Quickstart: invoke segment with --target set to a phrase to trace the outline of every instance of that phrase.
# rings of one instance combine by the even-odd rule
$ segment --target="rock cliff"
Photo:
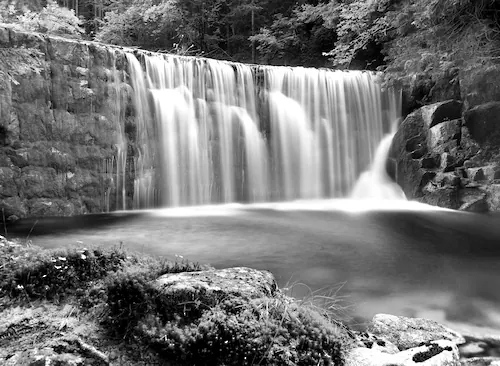
[[[394,172],[396,182],[401,186],[409,199],[415,199],[432,205],[477,212],[490,212],[500,210],[500,166],[498,162],[500,155],[500,93],[498,87],[500,83],[500,68],[492,66],[486,68],[478,67],[466,70],[452,70],[434,79],[426,78],[423,74],[410,76],[411,82],[405,85],[406,111],[412,111],[404,120],[394,138],[391,148],[389,170]]]
[[[117,204],[116,179],[126,173],[117,169],[120,156],[125,156],[127,146],[123,144],[124,126],[120,124],[131,112],[123,107],[122,99],[128,98],[123,54],[118,50],[91,42],[79,42],[66,39],[16,31],[8,28],[0,27],[0,212],[6,220],[29,216],[68,215],[99,212],[122,207],[127,198],[119,198]]]

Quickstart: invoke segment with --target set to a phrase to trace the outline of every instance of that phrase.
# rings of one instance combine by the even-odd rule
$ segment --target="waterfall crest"
[[[247,65],[207,59],[164,55],[139,54],[139,59],[128,52],[129,74],[136,119],[136,133],[134,145],[135,178],[134,187],[134,208],[165,206],[180,206],[236,202],[256,202],[338,197],[345,196],[352,188],[361,172],[367,169],[384,134],[389,131],[389,123],[397,116],[399,106],[392,91],[382,92],[375,73],[354,71],[349,72],[299,68]]]

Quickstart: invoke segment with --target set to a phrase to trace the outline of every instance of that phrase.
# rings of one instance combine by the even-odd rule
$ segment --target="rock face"
[[[497,122],[500,114],[500,102],[490,102],[476,106],[463,112],[465,105],[460,101],[451,100],[424,106],[409,114],[403,122],[395,136],[391,147],[390,158],[395,166],[395,180],[402,187],[408,199],[416,199],[422,202],[438,206],[476,212],[497,211],[500,207],[498,196],[500,172],[500,167],[497,162],[500,154],[500,126]]]
[[[390,366],[431,365],[442,366],[446,365],[461,366],[469,365],[473,366],[500,365],[500,360],[497,356],[499,336],[484,334],[470,334],[470,330],[464,329],[458,332],[434,321],[420,318],[410,318],[385,314],[376,314],[372,320],[367,331],[356,335],[357,344],[349,353],[346,359],[346,365],[359,366],[369,365]]]
[[[127,98],[123,57],[119,51],[93,43],[79,42],[34,34],[18,32],[7,28],[0,28],[0,210],[5,219],[28,216],[69,215],[105,211],[117,207],[116,198],[117,161],[120,151],[120,134],[123,130],[118,117],[126,112],[120,108],[120,98]]]
[[[393,175],[409,199],[415,199],[429,204],[475,212],[499,211],[500,207],[500,175],[498,161],[500,153],[499,115],[500,109],[500,66],[496,65],[487,66],[478,65],[463,69],[445,66],[443,70],[409,74],[396,78],[403,87],[403,112],[407,117],[396,135],[391,150],[390,168],[396,171]],[[444,112],[444,120],[437,122],[428,115],[436,108]],[[452,111],[443,109],[443,104],[451,106],[461,102],[461,107]]]
[[[464,344],[465,340],[460,334],[434,321],[418,318],[409,318],[385,314],[377,314],[372,320],[370,331],[374,334],[385,338],[397,346],[400,350],[404,350],[418,346],[423,343],[427,343],[439,339],[443,339],[451,342],[456,345]]]

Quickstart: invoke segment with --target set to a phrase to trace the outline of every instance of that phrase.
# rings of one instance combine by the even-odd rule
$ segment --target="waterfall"
[[[362,171],[366,170],[373,158],[378,144],[389,129],[390,119],[397,114],[398,106],[391,91],[382,92],[375,73],[354,71],[348,72],[319,69],[247,65],[215,60],[167,55],[134,54],[128,53],[129,74],[136,121],[136,134],[134,144],[134,207],[181,206],[216,203],[277,201],[345,196],[351,190]]]

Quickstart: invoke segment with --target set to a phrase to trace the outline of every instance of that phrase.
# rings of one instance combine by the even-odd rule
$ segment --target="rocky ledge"
[[[498,121],[500,114],[500,102],[495,101],[481,104],[469,109],[459,100],[449,100],[421,107],[408,115],[399,128],[392,143],[389,160],[389,170],[393,172],[395,181],[402,187],[408,199],[415,199],[428,204],[454,209],[477,212],[491,212],[500,210],[500,167],[498,163],[500,155],[500,125]]]

